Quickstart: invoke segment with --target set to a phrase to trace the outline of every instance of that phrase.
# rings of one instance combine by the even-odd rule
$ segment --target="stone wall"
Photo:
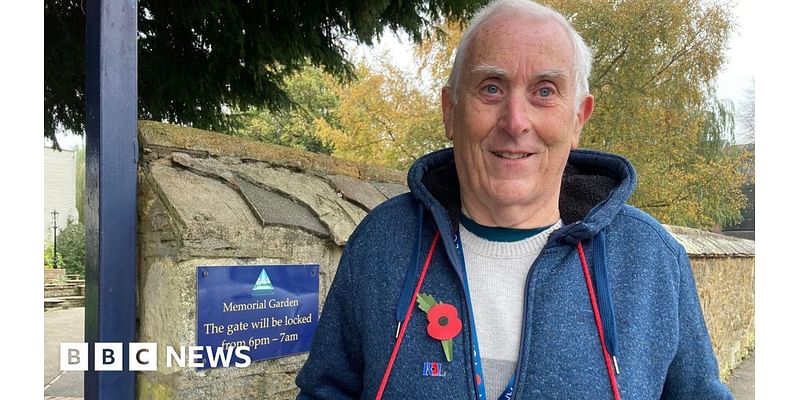
[[[47,284],[52,283],[56,283],[66,281],[67,277],[66,275],[66,271],[63,267],[58,269],[44,269],[44,283]]]
[[[407,191],[403,173],[348,162],[314,154],[193,129],[144,121],[138,126],[141,151],[138,190],[138,244],[139,248],[138,283],[138,342],[158,342],[159,370],[138,373],[138,397],[144,399],[293,399],[296,395],[294,378],[307,356],[301,355],[254,362],[247,368],[220,368],[203,370],[165,367],[165,346],[196,345],[196,267],[202,265],[285,264],[320,263],[320,310],[336,269],[342,248],[355,227],[371,209],[388,198]]]
[[[731,371],[755,347],[755,241],[741,239],[683,227],[666,226],[686,250],[689,254],[700,299],[713,347],[719,363],[721,377],[726,381]]]
[[[224,398],[257,399],[293,399],[297,392],[293,379],[307,356],[301,355],[255,362],[246,368],[221,368],[202,370],[190,368],[165,368],[165,346],[195,345],[196,341],[196,267],[202,265],[288,264],[310,263],[320,264],[320,310],[336,269],[343,247],[354,228],[372,208],[386,199],[407,191],[404,173],[340,160],[330,157],[199,130],[146,121],[139,123],[140,156],[138,195],[138,286],[138,341],[159,343],[159,370],[138,373],[138,397],[142,399],[201,399]],[[733,242],[705,239],[704,232],[671,228],[690,253],[708,323],[721,364],[736,359],[749,344],[746,337],[752,337],[752,289],[753,251]]]

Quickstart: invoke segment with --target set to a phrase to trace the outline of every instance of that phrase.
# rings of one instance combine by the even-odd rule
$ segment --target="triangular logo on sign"
[[[274,289],[272,283],[269,278],[265,270],[262,268],[261,272],[251,291],[260,292],[270,292]]]

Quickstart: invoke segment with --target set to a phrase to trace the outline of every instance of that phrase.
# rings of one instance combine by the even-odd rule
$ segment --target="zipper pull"
[[[612,356],[612,361],[613,359],[616,374],[619,375],[619,367],[618,365],[616,356]]]
[[[395,339],[397,339],[398,338],[401,326],[401,322],[398,322],[396,332]]]

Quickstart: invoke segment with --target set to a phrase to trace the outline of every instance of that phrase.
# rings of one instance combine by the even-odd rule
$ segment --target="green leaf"
[[[447,339],[449,340],[445,340],[441,341],[445,353],[446,359],[448,362],[452,361],[453,345],[452,339]]]
[[[417,302],[420,309],[426,313],[428,312],[430,308],[436,305],[436,301],[433,296],[429,294],[419,293],[417,296]]]

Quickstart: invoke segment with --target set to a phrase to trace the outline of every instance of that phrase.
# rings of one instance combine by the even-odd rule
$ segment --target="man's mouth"
[[[501,158],[510,159],[517,159],[526,158],[532,155],[532,153],[513,152],[491,152],[495,155]]]

